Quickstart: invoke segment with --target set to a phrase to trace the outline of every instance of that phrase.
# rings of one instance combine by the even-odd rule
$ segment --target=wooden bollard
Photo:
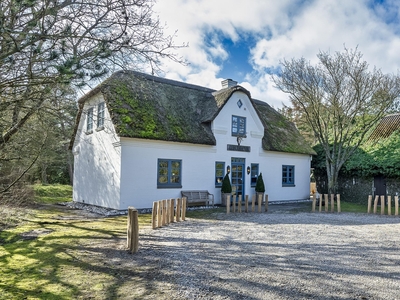
[[[170,203],[171,205],[170,199],[165,200],[166,202],[166,224],[167,226],[170,222]]]
[[[242,195],[239,195],[238,198],[238,213],[241,213],[242,211]]]
[[[371,213],[372,199],[372,195],[369,195],[368,198],[368,204],[367,213],[369,214]]]
[[[226,198],[226,210],[227,208],[226,213],[229,214],[230,212],[230,199],[231,195],[227,195]]]
[[[337,212],[340,213],[341,211],[341,205],[340,198],[340,194],[337,194]]]
[[[395,196],[394,200],[395,202],[395,213],[393,213],[397,216],[399,213],[399,201],[398,196]]]
[[[163,200],[162,201],[162,224],[164,227],[167,223],[167,200],[165,199]]]
[[[176,222],[180,222],[181,218],[181,198],[178,198],[176,202]]]
[[[376,194],[374,201],[374,208],[373,213],[376,214],[377,212],[377,206],[379,198],[378,194],[377,196]]]
[[[315,212],[316,204],[316,195],[314,192],[311,197],[312,197],[312,212]]]
[[[236,197],[232,197],[232,210],[234,214],[236,211],[236,201],[237,195],[234,196]]]
[[[268,212],[268,194],[266,194],[265,197],[265,212]]]
[[[335,195],[333,194],[329,195],[331,196],[331,210],[332,214],[334,211],[334,207],[335,207],[334,203],[334,199]]]
[[[171,202],[170,207],[170,222],[173,223],[174,223],[175,219],[174,221],[175,214],[174,216],[175,204],[175,199],[170,199]]]
[[[247,195],[245,195],[245,212],[248,213],[248,202],[249,198],[248,200],[249,196]]]
[[[325,206],[325,212],[328,212],[328,194],[324,194]]]
[[[319,212],[322,212],[322,194],[320,194],[319,201]]]
[[[139,243],[138,242],[139,231],[138,214],[138,210],[133,207],[129,207],[128,210],[128,214],[127,235],[127,246],[129,250],[131,253],[135,253],[138,251],[138,247]]]
[[[388,195],[387,197],[388,201],[388,215],[391,215],[391,196]]]
[[[187,197],[183,197],[182,200],[182,221],[185,221],[186,215],[187,201]]]
[[[259,194],[258,197],[258,211],[260,214],[262,210],[262,206],[263,194]]]
[[[157,201],[158,205],[157,203],[157,227],[161,227],[162,225],[162,201]]]
[[[254,193],[252,196],[252,209],[251,207],[253,213],[254,211],[255,213],[255,202],[256,196]]]
[[[384,215],[385,213],[385,196],[383,195],[381,195],[381,215]]]
[[[154,201],[156,202],[153,202],[152,215],[152,229],[156,229],[157,227],[157,216],[158,202]]]

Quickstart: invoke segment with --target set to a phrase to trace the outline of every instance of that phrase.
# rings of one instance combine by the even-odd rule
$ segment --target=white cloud
[[[221,79],[217,75],[223,66],[221,63],[228,59],[228,51],[221,42],[221,34],[235,41],[246,35],[251,35],[258,40],[251,52],[251,62],[255,72],[245,76],[241,84],[250,91],[255,98],[266,101],[277,108],[283,102],[288,103],[285,95],[273,87],[266,68],[278,67],[279,60],[304,57],[315,62],[318,51],[342,51],[344,47],[351,48],[358,46],[364,57],[372,66],[376,66],[386,72],[397,73],[399,64],[400,34],[399,16],[400,12],[400,4],[395,0],[387,0],[384,5],[376,4],[373,8],[370,0],[351,1],[345,0],[332,0],[296,1],[289,0],[273,1],[263,1],[251,0],[239,4],[226,0],[159,0],[155,7],[162,21],[166,22],[171,33],[177,29],[178,33],[177,44],[189,42],[189,48],[182,49],[178,52],[191,64],[184,66],[165,61],[164,69],[167,77],[213,88],[219,89]]]

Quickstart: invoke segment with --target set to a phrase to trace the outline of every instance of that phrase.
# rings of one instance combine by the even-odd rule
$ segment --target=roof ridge
[[[207,92],[215,92],[216,90],[202,86],[197,85],[166,78],[164,77],[159,77],[145,73],[140,72],[132,70],[122,70],[113,74],[112,76],[118,74],[118,73],[127,74],[132,74],[138,76],[140,76],[148,80],[152,80],[152,81],[171,85],[185,88],[194,89]]]

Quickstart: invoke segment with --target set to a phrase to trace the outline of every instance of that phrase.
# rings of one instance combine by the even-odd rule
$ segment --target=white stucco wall
[[[97,128],[97,104],[104,101],[103,96],[99,94],[85,102],[84,111],[82,114],[72,150],[74,155],[74,168],[73,199],[76,201],[111,208],[119,209],[120,189],[120,154],[119,139],[112,124],[108,110],[105,111],[105,118],[104,129]],[[89,107],[94,107],[93,131],[89,134],[86,133],[87,117],[86,112]]]
[[[256,112],[247,95],[241,92],[236,92],[231,97],[214,121],[212,127],[215,136],[217,140],[216,153],[216,161],[225,161],[225,165],[231,165],[231,157],[245,158],[245,166],[249,166],[253,163],[259,163],[259,170],[263,175],[266,191],[269,197],[269,201],[300,200],[309,198],[309,180],[311,161],[311,157],[307,155],[268,151],[262,150],[262,140],[264,133],[264,128]],[[242,140],[241,145],[251,147],[251,152],[239,152],[227,150],[227,144],[237,144],[236,137],[231,135],[231,121],[232,115],[246,117],[246,132],[247,137]],[[282,165],[291,165],[295,166],[295,186],[282,186]],[[255,193],[254,187],[251,187],[250,176],[246,174],[245,183],[245,194],[250,196]],[[240,98],[243,104],[240,108],[237,104]]]
[[[211,146],[189,144],[139,139],[131,139],[121,138],[122,167],[121,176],[121,209],[125,209],[129,206],[133,206],[136,208],[148,208],[152,207],[152,202],[164,199],[175,198],[181,197],[181,190],[208,190],[212,193],[215,192],[214,180],[215,156],[215,147]],[[177,159],[182,160],[182,188],[157,188],[157,167],[158,159]]]

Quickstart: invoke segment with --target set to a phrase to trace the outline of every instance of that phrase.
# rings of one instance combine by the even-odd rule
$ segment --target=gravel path
[[[400,299],[400,217],[361,214],[301,213],[294,214],[276,210],[272,213],[217,214],[217,220],[201,220],[191,219],[154,230],[141,230],[140,245],[137,259],[156,262],[158,266],[157,271],[152,274],[152,280],[165,287],[163,294],[166,299]]]

